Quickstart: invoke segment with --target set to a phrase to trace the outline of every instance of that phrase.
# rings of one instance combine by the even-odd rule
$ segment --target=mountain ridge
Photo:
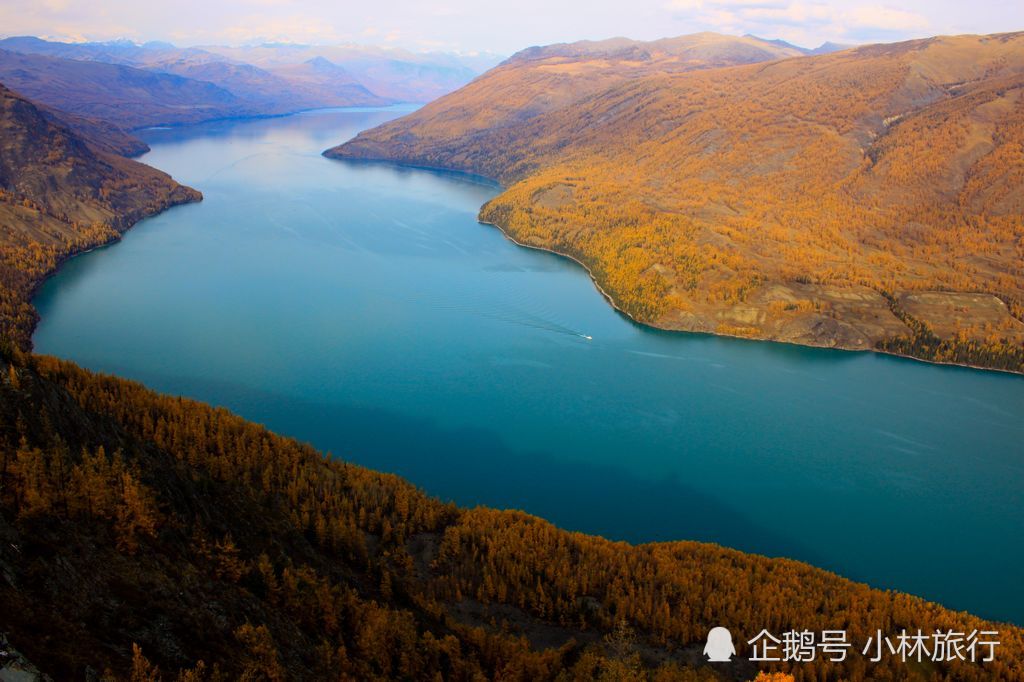
[[[160,125],[199,122],[205,120],[253,115],[259,112],[228,91],[212,83],[192,79],[176,74],[155,72],[119,64],[16,53],[0,49],[0,81],[47,106],[76,115],[104,120],[129,129]]]
[[[710,68],[714,65],[731,65],[804,55],[803,49],[782,41],[769,41],[753,36],[736,37],[712,32],[703,32],[694,34],[648,41],[641,41],[620,37],[594,41],[589,40],[532,47],[519,51],[501,64],[512,64],[555,57],[596,59],[605,58],[626,61],[650,61],[658,59],[664,60],[666,70],[671,69],[668,57],[702,61],[701,68]],[[684,63],[675,68],[685,70],[696,65]]]

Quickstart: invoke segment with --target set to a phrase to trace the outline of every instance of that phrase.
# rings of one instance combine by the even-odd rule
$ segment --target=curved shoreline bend
[[[594,287],[605,299],[614,310],[625,317],[632,323],[639,326],[664,332],[680,334],[696,334],[721,337],[761,343],[772,343],[842,352],[862,353],[867,352],[937,366],[959,368],[1018,376],[1024,376],[1023,372],[963,363],[937,361],[871,347],[861,348],[848,348],[837,346],[828,346],[777,339],[753,337],[714,331],[687,330],[661,326],[655,323],[638,320],[618,305],[614,299],[601,285],[588,265],[572,255],[546,247],[534,245],[518,241],[500,224],[477,217],[478,223],[496,228],[507,240],[521,247],[549,253],[576,263],[585,271]],[[421,167],[427,170],[448,170]],[[416,167],[402,163],[407,167]]]
[[[775,343],[828,350],[852,352],[868,352],[937,366],[952,367],[1021,376],[1024,372],[967,363],[948,362],[919,357],[869,346],[859,348],[836,345],[829,345],[774,338],[733,334],[726,332],[674,328],[638,319],[622,308],[602,286],[588,265],[573,255],[548,247],[521,242],[511,235],[507,228],[498,223],[482,218],[483,205],[477,217],[478,223],[498,229],[506,239],[520,247],[546,252],[570,260],[584,269],[595,288],[605,299],[613,309],[634,324],[647,328],[665,332],[709,335],[750,341]],[[321,155],[328,159],[345,162],[386,164],[391,166],[445,173],[452,173],[467,177],[483,180],[501,190],[507,189],[504,184],[495,179],[476,172],[397,159],[379,157],[371,158],[346,156],[336,151],[346,143],[322,151]]]

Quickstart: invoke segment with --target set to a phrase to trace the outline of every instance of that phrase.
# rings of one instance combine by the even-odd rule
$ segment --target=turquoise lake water
[[[145,131],[153,150],[142,159],[205,193],[204,202],[173,209],[137,225],[120,243],[75,258],[43,286],[36,300],[42,319],[35,336],[36,350],[216,404],[357,463],[403,475],[430,493],[463,504],[521,508],[568,528],[633,542],[692,538],[770,555],[798,558],[879,587],[904,590],[988,617],[1024,622],[1024,378],[887,357],[648,330],[614,313],[579,266],[553,255],[514,246],[495,229],[476,223],[477,209],[497,190],[486,182],[452,174],[324,159],[320,151],[402,113],[402,109],[321,111],[281,118]]]

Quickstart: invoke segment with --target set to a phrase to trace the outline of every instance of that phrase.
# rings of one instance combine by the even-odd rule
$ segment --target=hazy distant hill
[[[78,115],[102,119],[129,128],[166,124],[189,123],[218,118],[259,114],[260,110],[214,84],[174,75],[110,63],[15,53],[0,49],[0,81],[30,98],[52,107]]]
[[[65,109],[102,117],[129,127],[144,125],[190,123],[229,116],[272,115],[328,106],[374,106],[392,102],[350,82],[340,85],[337,79],[295,79],[197,48],[178,48],[162,43],[139,46],[129,42],[64,44],[29,37],[0,40],[0,48],[23,55],[22,63],[0,73],[41,101],[64,97]],[[184,79],[175,82],[178,91],[170,91],[163,80],[148,82],[144,75],[132,72],[132,83],[128,84],[121,71],[111,69],[108,65],[158,74],[171,74]],[[65,95],[54,86],[69,79],[79,80],[83,72],[90,74],[91,95],[77,91]],[[110,107],[85,109],[94,99],[118,101],[116,111]],[[34,57],[55,57],[65,61],[43,61]],[[108,64],[94,69],[82,64]],[[124,102],[125,94],[136,97],[134,101]]]
[[[14,52],[110,63],[173,73],[214,83],[245,100],[255,93],[258,99],[273,99],[273,88],[280,88],[280,100],[298,97],[307,105],[311,97],[315,106],[372,105],[385,101],[429,101],[460,87],[499,61],[499,57],[484,54],[460,55],[449,53],[414,53],[403,49],[352,45],[318,46],[291,44],[270,44],[242,47],[211,46],[179,48],[167,43],[147,43],[140,45],[127,41],[92,43],[60,43],[27,36],[0,40],[0,48]],[[327,76],[311,72],[321,63],[316,60],[325,60],[335,72]],[[302,67],[311,63],[314,69]]]
[[[840,44],[832,42],[825,42],[815,48],[807,48],[801,47],[780,39],[775,39],[766,41],[784,48],[792,48],[804,55],[813,55],[826,54],[856,47],[856,45],[850,44]],[[744,38],[752,38],[758,40],[764,40],[748,33]]]
[[[319,57],[345,69],[354,79],[376,95],[404,102],[427,102],[448,93],[466,84],[485,69],[497,63],[499,58],[485,55],[461,56],[443,53],[413,53],[405,50],[351,45],[329,46],[315,46],[288,44],[267,44],[257,46],[241,47],[203,46],[204,49],[234,60],[253,64],[274,72],[287,74],[288,69]]]
[[[825,54],[850,49],[857,46],[850,44],[842,44],[830,42],[826,42],[815,48],[806,50],[807,54],[812,55]]]
[[[1024,154],[1024,34],[935,38],[727,67],[721,61],[749,62],[754,49],[788,58],[791,48],[748,38],[703,35],[645,44],[622,40],[528,49],[456,92],[327,152],[334,157],[385,159],[471,171],[500,179],[508,190],[484,207],[482,219],[498,224],[518,241],[559,251],[583,261],[616,303],[632,317],[657,326],[857,349],[877,348],[936,360],[1024,370]]]
[[[334,66],[332,70],[311,68],[305,73],[299,68],[271,72],[249,64],[237,64],[224,61],[179,61],[156,63],[146,68],[182,75],[194,80],[215,83],[264,113],[274,114],[330,106],[377,106],[390,104],[393,100],[375,95],[357,82],[340,67]]]
[[[391,103],[395,100],[377,96],[356,79],[348,70],[322,57],[314,57],[304,62],[277,66],[271,72],[286,80],[297,88],[305,88],[312,92],[323,93],[319,97],[322,106],[350,106],[356,103],[364,105],[377,105]]]
[[[199,192],[176,184],[169,176],[148,166],[115,155],[109,151],[131,142],[118,131],[112,140],[105,139],[105,126],[76,119],[67,124],[57,113],[42,110],[27,99],[0,85],[0,268],[0,335],[27,347],[36,315],[28,300],[36,284],[67,256],[112,240],[138,220],[178,203],[199,200]],[[74,127],[88,124],[84,137]]]
[[[138,66],[156,62],[186,58],[215,57],[213,55],[197,48],[178,48],[168,43],[158,42],[149,42],[140,45],[128,40],[120,40],[104,42],[81,42],[69,43],[45,40],[34,36],[16,36],[0,40],[0,49],[26,54],[36,54],[70,59],[94,61],[131,66]]]

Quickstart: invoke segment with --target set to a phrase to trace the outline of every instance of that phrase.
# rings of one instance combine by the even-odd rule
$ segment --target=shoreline
[[[366,109],[371,110],[386,109],[392,107],[407,105],[421,105],[420,103],[406,102],[394,102],[389,104],[371,105],[329,106],[305,108],[292,111],[277,113],[264,113],[242,114],[226,116],[218,116],[194,121],[164,122],[152,123],[123,129],[125,133],[137,137],[139,133],[149,130],[160,129],[179,129],[213,123],[237,121],[254,121],[281,118],[326,110]],[[126,158],[135,159],[147,152],[143,152]]]
[[[593,286],[616,312],[626,318],[630,323],[649,329],[667,333],[684,334],[697,334],[750,341],[776,343],[809,348],[856,353],[867,352],[942,367],[955,367],[978,371],[993,372],[1015,376],[1024,376],[1024,372],[962,363],[937,361],[875,348],[847,348],[839,346],[826,346],[762,337],[744,336],[713,331],[702,331],[670,328],[637,319],[621,308],[615,300],[600,284],[589,266],[575,256],[547,247],[533,245],[518,241],[502,225],[482,219],[478,213],[477,220],[478,224],[494,227],[510,242],[520,247],[549,253],[573,262],[585,271]],[[479,184],[492,186],[496,189],[503,190],[504,184],[483,174],[463,170],[405,162],[391,159],[354,158],[329,153],[341,145],[337,145],[321,152],[322,157],[330,160],[387,165],[456,175],[467,181],[475,181]],[[27,300],[36,314],[29,332],[29,351],[32,347],[31,340],[39,320],[33,301],[43,283],[59,271],[65,262],[75,257],[120,241],[123,235],[140,221],[159,214],[176,206],[203,200],[201,194],[199,200],[187,200],[171,203],[158,211],[138,218],[108,241],[68,255],[58,260],[53,269],[33,285]],[[231,117],[216,120],[241,120],[265,118],[281,118],[303,113],[299,111],[293,113],[242,117]]]
[[[922,363],[939,367],[958,368],[977,371],[992,372],[1013,376],[1024,376],[1024,372],[960,363],[936,361],[874,348],[847,348],[836,346],[824,346],[769,338],[744,336],[725,333],[666,328],[653,323],[638,320],[622,309],[608,293],[603,289],[590,268],[574,256],[546,247],[523,243],[511,236],[505,228],[498,224],[478,217],[477,223],[496,228],[507,240],[518,246],[548,253],[568,260],[580,266],[587,274],[594,287],[605,299],[613,309],[634,324],[648,329],[675,334],[696,334],[763,343],[775,343],[807,348],[854,353],[873,353],[879,355]]]
[[[620,307],[613,298],[600,285],[589,266],[573,256],[547,247],[532,245],[518,241],[501,225],[481,218],[478,211],[477,223],[494,227],[509,241],[518,246],[545,252],[567,259],[583,268],[595,288],[616,312],[622,315],[633,324],[649,329],[667,333],[684,334],[698,334],[751,341],[775,343],[808,348],[855,353],[869,353],[918,362],[939,367],[960,368],[977,371],[992,372],[1014,376],[1024,376],[1024,372],[964,363],[944,362],[873,348],[848,348],[837,346],[825,346],[771,338],[743,336],[718,332],[675,329],[636,319]],[[421,164],[398,159],[353,157],[329,153],[345,145],[347,141],[322,151],[321,156],[330,160],[365,163],[373,163],[445,173],[453,173],[485,180],[504,191],[505,186],[499,181],[482,174],[464,170]]]
[[[631,322],[638,325],[661,331],[673,331],[681,332],[685,330],[675,330],[659,327],[655,325],[637,320],[621,308],[610,295],[600,285],[589,266],[573,256],[545,247],[527,244],[519,241],[513,237],[499,224],[484,220],[478,217],[476,222],[496,228],[507,240],[520,247],[549,253],[568,260],[584,269],[594,287],[606,300],[614,310],[624,316]]]
[[[95,244],[85,249],[67,253],[57,259],[53,268],[48,271],[37,281],[32,284],[27,296],[27,303],[32,307],[33,319],[28,332],[28,345],[25,351],[34,352],[34,343],[33,338],[41,318],[35,304],[35,300],[44,284],[60,272],[64,265],[75,258],[95,251],[115,245],[121,241],[126,233],[144,220],[161,214],[173,208],[184,205],[201,202],[203,197],[200,191],[192,189],[198,193],[198,198],[189,198],[179,201],[171,202],[154,212],[139,216],[125,225],[124,229],[119,230],[115,227],[110,227],[117,233],[107,241]]]
[[[375,165],[397,168],[424,170],[458,177],[467,181],[472,181],[476,184],[502,190],[506,188],[498,181],[481,174],[463,170],[429,165],[398,162],[385,159],[363,159],[332,155],[328,153],[335,148],[333,147],[321,152],[321,156],[332,161],[353,162],[358,164]],[[500,229],[500,226],[494,225]]]

